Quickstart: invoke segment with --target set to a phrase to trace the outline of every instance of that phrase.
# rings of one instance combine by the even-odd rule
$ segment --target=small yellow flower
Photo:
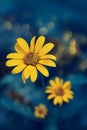
[[[38,118],[45,118],[46,114],[47,116],[47,111],[48,111],[45,105],[41,104],[40,105],[35,107],[34,115]]]
[[[35,35],[31,40],[30,43],[30,48],[26,41],[22,38],[18,38],[16,41],[15,47],[16,53],[12,53],[8,54],[6,58],[9,59],[11,59],[6,62],[6,66],[11,67],[11,66],[15,66],[15,67],[12,71],[11,70],[12,74],[16,74],[22,71],[23,71],[22,74],[22,79],[24,83],[25,83],[28,78],[30,78],[32,82],[35,82],[37,78],[38,73],[37,70],[41,72],[44,76],[48,77],[49,75],[49,73],[47,69],[44,65],[54,67],[56,67],[56,65],[54,61],[52,60],[56,60],[56,57],[54,55],[48,54],[49,50],[50,52],[54,46],[54,44],[52,43],[48,43],[45,45],[44,46],[45,38],[44,36],[40,36],[37,40],[36,39]],[[35,40],[36,40],[36,44],[35,45]]]
[[[73,91],[71,89],[71,82],[69,81],[65,81],[67,82],[63,83],[63,80],[58,78],[57,76],[55,79],[56,80],[51,80],[49,81],[50,85],[51,86],[48,86],[45,92],[51,95],[48,96],[48,100],[53,99],[55,99],[53,101],[54,105],[58,105],[57,104],[61,105],[64,103],[62,102],[69,103],[69,99],[73,99]]]

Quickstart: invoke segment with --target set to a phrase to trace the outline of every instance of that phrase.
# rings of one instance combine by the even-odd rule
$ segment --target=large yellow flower
[[[48,111],[45,105],[44,104],[40,104],[40,105],[35,107],[34,115],[38,118],[45,118],[46,114],[47,116],[47,111]]]
[[[45,45],[44,46],[45,38],[44,36],[40,36],[37,40],[36,39],[35,35],[31,40],[30,43],[30,48],[26,41],[22,38],[18,38],[16,41],[15,47],[16,53],[12,53],[8,54],[6,58],[9,59],[11,59],[6,62],[6,66],[10,67],[12,66],[16,66],[11,72],[13,73],[11,74],[16,74],[22,71],[23,71],[22,74],[22,79],[24,83],[25,83],[28,78],[30,78],[32,82],[35,82],[37,78],[37,70],[41,72],[44,76],[48,77],[49,75],[49,73],[47,69],[44,65],[54,67],[56,67],[56,65],[54,61],[52,60],[56,60],[56,57],[54,55],[48,54],[49,50],[50,52],[54,46],[54,44],[52,43],[48,43]],[[36,44],[35,45],[35,40],[36,40]]]
[[[49,81],[50,85],[51,86],[48,86],[45,92],[51,95],[48,96],[48,100],[55,98],[54,99],[53,101],[54,105],[60,104],[58,105],[61,105],[63,104],[63,102],[68,103],[69,101],[69,99],[73,99],[73,91],[71,89],[71,82],[69,81],[65,81],[67,82],[63,83],[63,80],[58,78],[57,76],[55,79],[56,80],[51,80]]]

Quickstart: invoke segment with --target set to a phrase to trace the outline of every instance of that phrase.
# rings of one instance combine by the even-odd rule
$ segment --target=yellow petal
[[[48,54],[46,55],[40,56],[40,59],[51,59],[56,60],[56,57],[54,55]]]
[[[24,85],[26,82],[26,80],[24,76],[24,73],[22,71],[22,78]]]
[[[31,66],[31,73],[30,78],[32,82],[35,82],[37,78],[37,70],[35,66]]]
[[[16,74],[22,71],[26,66],[25,64],[21,64],[19,65],[12,70],[11,72],[12,74]]]
[[[48,89],[44,92],[47,93],[53,93],[53,90]]]
[[[51,86],[55,86],[57,84],[53,81],[55,80],[50,80],[49,82]]]
[[[69,94],[68,93],[67,98],[72,99],[73,99],[73,95]]]
[[[30,52],[29,51],[29,47],[26,41],[22,38],[17,38],[17,42],[15,46],[18,48],[19,48],[19,52],[20,52],[20,48],[26,53]]]
[[[24,50],[18,45],[18,43],[15,44],[15,49],[17,53],[24,54],[26,54]]]
[[[75,93],[73,91],[65,89],[66,90],[64,90],[66,94],[70,94],[73,95]]]
[[[69,103],[69,99],[67,97],[63,96],[63,99],[65,103]]]
[[[55,94],[50,94],[52,95],[49,95],[47,99],[49,100],[55,97]]]
[[[57,76],[55,79],[56,84],[60,85],[59,84],[60,79],[58,77]]]
[[[63,83],[63,80],[61,79],[60,78],[59,83],[62,87]]]
[[[52,89],[52,87],[50,86],[45,87],[48,89]]]
[[[53,102],[55,106],[56,104],[57,106],[57,102],[59,105],[62,105],[63,101],[61,97],[57,96],[58,97],[55,97]]]
[[[56,76],[55,81],[59,86],[62,86],[63,84],[63,80],[57,77]]]
[[[57,105],[58,101],[56,96],[53,101],[54,105]]]
[[[30,65],[26,67],[23,72],[24,74],[25,79],[28,79],[31,73],[31,65]]]
[[[6,66],[11,67],[9,66],[14,66],[25,63],[22,61],[24,60],[18,60],[14,59],[16,60],[9,60],[6,62]]]
[[[42,47],[45,41],[45,37],[43,36],[41,36],[37,39],[35,47],[35,51],[38,52]]]
[[[39,52],[40,57],[41,56],[46,54],[50,51],[51,51],[54,46],[54,44],[52,43],[48,43],[42,47]]]
[[[35,36],[31,39],[30,44],[30,51],[34,51],[35,47],[35,42],[36,36]]]
[[[60,97],[57,98],[57,99],[60,106],[63,104],[63,99]]]
[[[40,64],[37,64],[36,66],[39,71],[45,76],[48,77],[49,75],[49,73],[47,69],[45,69],[47,68]]]
[[[55,61],[54,63],[52,60],[39,60],[38,62],[41,64],[48,66],[55,67],[56,67]]]
[[[24,55],[20,53],[11,53],[7,55],[6,58],[11,58],[20,59],[24,58],[25,55]]]
[[[52,90],[54,93],[54,90],[58,87],[54,86],[50,86],[46,87],[48,90]]]
[[[64,89],[71,89],[71,82],[70,81],[66,81],[63,86]]]

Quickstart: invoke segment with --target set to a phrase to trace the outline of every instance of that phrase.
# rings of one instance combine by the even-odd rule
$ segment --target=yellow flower
[[[73,99],[73,91],[71,89],[71,82],[69,81],[65,81],[67,82],[63,83],[63,80],[58,78],[57,76],[55,79],[56,80],[51,80],[49,81],[50,85],[51,86],[48,86],[45,92],[51,95],[48,96],[48,100],[53,99],[55,99],[53,101],[54,105],[58,105],[57,104],[61,105],[64,103],[62,102],[69,103],[69,99]]]
[[[41,104],[40,105],[35,107],[34,115],[38,118],[45,118],[46,114],[47,116],[47,111],[48,111],[45,105]]]
[[[12,53],[8,54],[6,58],[9,59],[11,59],[6,62],[6,66],[11,67],[11,66],[15,66],[15,67],[12,71],[11,70],[12,74],[16,74],[22,71],[22,79],[24,83],[25,83],[28,78],[30,78],[32,82],[35,82],[37,78],[38,73],[37,70],[41,72],[44,76],[48,77],[49,75],[49,73],[47,69],[44,65],[54,67],[56,67],[56,65],[54,61],[52,60],[56,60],[56,57],[54,55],[48,54],[49,50],[50,52],[54,46],[54,44],[52,43],[48,43],[45,45],[44,46],[45,38],[44,36],[40,36],[37,40],[36,39],[35,35],[31,40],[30,43],[30,48],[26,41],[22,38],[18,38],[16,41],[15,47],[16,53]],[[35,45],[35,40],[36,40],[36,44]]]

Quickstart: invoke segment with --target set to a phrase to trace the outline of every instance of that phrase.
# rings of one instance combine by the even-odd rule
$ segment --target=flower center
[[[40,113],[38,114],[43,114],[43,110],[41,109],[40,108],[38,112]]]
[[[24,59],[24,63],[27,65],[34,65],[35,66],[37,64],[38,60],[38,53],[33,52],[29,52]]]
[[[58,88],[55,92],[57,96],[63,96],[64,94],[64,90],[62,88]]]

